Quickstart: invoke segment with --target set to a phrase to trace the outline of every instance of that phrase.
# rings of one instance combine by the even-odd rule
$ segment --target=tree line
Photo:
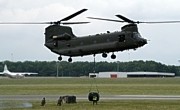
[[[70,77],[88,76],[90,72],[91,73],[94,72],[94,66],[95,68],[95,72],[104,72],[111,71],[130,72],[135,72],[139,71],[150,72],[166,72],[175,73],[176,76],[180,76],[180,66],[168,65],[163,64],[158,62],[152,61],[145,61],[139,60],[141,61],[119,62],[121,61],[115,62],[105,62],[107,61],[101,62],[96,62],[94,65],[94,62],[74,62],[70,63],[65,61],[57,62],[59,61],[26,61],[22,62],[18,61],[19,62],[14,62],[8,61],[0,62],[0,71],[3,71],[4,65],[5,63],[8,67],[9,71],[18,72],[35,72],[39,73],[38,76],[57,76],[57,70],[58,72],[58,76],[67,76],[65,77],[72,76]]]

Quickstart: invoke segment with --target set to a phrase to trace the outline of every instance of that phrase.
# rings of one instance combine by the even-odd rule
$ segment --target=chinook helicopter
[[[115,52],[133,49],[135,50],[140,47],[145,46],[143,45],[147,44],[147,40],[141,37],[140,32],[139,34],[137,24],[144,23],[152,23],[150,24],[157,23],[179,23],[180,21],[162,21],[150,22],[134,21],[125,17],[121,15],[117,15],[115,16],[123,20],[119,20],[107,19],[102,18],[88,17],[86,18],[93,19],[109,21],[124,23],[124,22],[129,24],[122,26],[121,31],[111,32],[107,31],[106,33],[100,34],[91,35],[80,37],[75,36],[72,31],[72,27],[62,26],[61,27],[60,23],[51,25],[46,28],[45,35],[46,40],[45,41],[45,46],[51,50],[53,52],[59,54],[58,60],[62,61],[62,55],[67,56],[69,56],[68,62],[72,62],[72,57],[90,55],[101,54],[102,52],[102,57],[106,58],[108,53],[112,52],[111,58],[115,60],[116,56],[114,53]],[[77,12],[76,13],[67,17],[69,21],[69,18],[75,17],[73,16],[81,13]],[[83,9],[79,12],[83,12],[87,10],[88,9]],[[80,23],[76,23],[78,24],[82,24],[81,21]],[[65,19],[61,20],[62,21]]]
[[[75,15],[80,14],[79,12],[83,12],[87,10],[88,9],[84,9],[80,11],[74,14],[67,17],[61,20],[57,23],[53,23],[53,25],[48,26],[45,30],[45,46],[51,50],[53,52],[59,54],[58,60],[62,61],[62,55],[67,56],[69,56],[68,62],[72,62],[72,57],[89,55],[93,55],[102,53],[102,57],[106,58],[107,57],[107,53],[112,52],[111,58],[115,60],[116,56],[114,53],[116,51],[122,51],[132,49],[136,49],[143,46],[147,44],[147,40],[141,37],[141,36],[138,31],[137,25],[135,23],[131,23],[122,27],[120,31],[110,33],[108,30],[107,33],[92,35],[85,36],[81,37],[76,37],[73,33],[71,27],[65,26],[61,26],[61,21],[64,21],[75,16]],[[87,18],[94,19],[99,19],[97,18],[89,17]],[[81,22],[77,24],[81,24],[83,22]],[[127,22],[125,21],[120,21],[123,22]]]
[[[53,52],[59,55],[58,60],[60,61],[62,60],[62,56],[69,56],[68,62],[72,62],[72,57],[89,55],[93,55],[102,53],[102,57],[106,58],[108,53],[112,52],[111,58],[115,60],[116,56],[114,52],[127,50],[132,49],[136,50],[138,48],[143,46],[147,44],[147,40],[141,37],[140,32],[139,34],[137,24],[142,23],[175,23],[180,22],[180,21],[166,21],[150,22],[134,21],[127,18],[121,15],[117,15],[115,16],[123,20],[119,20],[107,19],[102,18],[88,17],[86,18],[93,19],[109,21],[124,23],[125,22],[129,24],[122,26],[121,31],[111,32],[107,31],[106,33],[100,34],[91,35],[80,37],[75,36],[72,31],[72,28],[68,26],[61,26],[64,25],[77,24],[81,24],[90,23],[88,22],[65,22],[84,12],[88,10],[87,9],[83,9],[79,11],[58,21],[52,22],[4,22],[0,23],[1,24],[50,24],[50,26],[46,27],[45,30],[45,43],[44,45]]]

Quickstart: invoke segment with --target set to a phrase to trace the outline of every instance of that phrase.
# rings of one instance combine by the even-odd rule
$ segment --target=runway
[[[100,100],[180,100],[180,95],[100,95]],[[1,101],[4,100],[18,100],[31,101],[40,100],[44,97],[46,97],[46,100],[56,100],[60,97],[58,96],[66,96],[64,95],[0,95],[0,99]],[[76,96],[77,101],[80,100],[88,100],[88,95],[73,95]]]

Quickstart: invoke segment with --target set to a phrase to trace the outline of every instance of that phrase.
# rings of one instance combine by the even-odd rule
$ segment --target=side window
[[[125,42],[125,35],[119,35],[118,38],[119,42]]]

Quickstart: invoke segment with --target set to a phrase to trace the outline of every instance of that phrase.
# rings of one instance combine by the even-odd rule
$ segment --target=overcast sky
[[[121,14],[131,19],[142,21],[148,21],[171,20],[180,20],[180,0],[0,0],[0,22],[5,22],[16,21],[22,22],[55,21],[59,20],[83,8],[87,8],[89,10],[69,21],[90,21],[90,24],[76,25],[72,25],[73,31],[75,35],[80,37],[92,34],[103,33],[107,31],[120,31],[120,27],[126,24],[110,22],[93,20],[87,19],[88,16],[99,17],[114,19],[119,19],[113,15]],[[178,61],[180,58],[180,24],[138,24],[139,31],[143,37],[149,40],[147,45],[141,48],[138,48],[136,51],[132,50],[121,52],[115,52],[118,58],[114,60],[110,59],[111,52],[106,59],[102,58],[100,54],[96,56],[97,61],[106,61],[111,62],[119,60],[123,62],[127,61],[140,60],[151,60],[163,63],[169,65],[180,65]],[[37,61],[52,61],[57,60],[58,55],[53,53],[48,49],[44,45],[44,29],[49,25],[0,25],[0,61],[8,60],[19,61]],[[90,56],[78,57],[74,57],[72,61],[93,61],[93,57],[91,54]],[[63,57],[63,61],[67,61],[68,57]]]

